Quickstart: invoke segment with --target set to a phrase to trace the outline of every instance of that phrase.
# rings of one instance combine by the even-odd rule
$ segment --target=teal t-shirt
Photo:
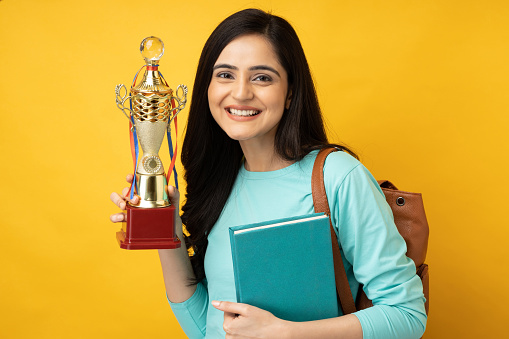
[[[331,219],[337,233],[351,290],[356,295],[361,282],[364,286],[364,290],[375,306],[355,313],[361,323],[364,338],[420,338],[425,328],[427,318],[424,308],[424,299],[421,281],[416,275],[414,262],[406,257],[406,245],[394,224],[392,213],[375,179],[359,161],[344,152],[334,152],[328,156],[324,168],[324,180],[331,213]],[[208,245],[205,257],[206,281],[200,283],[192,297],[181,303],[170,303],[173,311],[183,329],[189,338],[224,338],[223,313],[210,305],[211,300],[236,301],[236,295],[228,227],[314,213],[311,189],[311,174],[317,151],[313,151],[300,161],[280,170],[265,172],[249,172],[242,165],[230,195],[217,222],[208,237]]]

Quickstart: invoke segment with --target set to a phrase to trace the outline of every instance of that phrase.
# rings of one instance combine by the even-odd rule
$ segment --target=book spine
[[[238,272],[239,268],[238,262],[236,245],[235,241],[234,232],[232,229],[229,229],[231,247],[232,259],[234,271],[235,272]],[[238,279],[238,276],[234,273],[234,280],[236,292],[236,301],[240,303],[241,297],[241,292],[240,283]]]

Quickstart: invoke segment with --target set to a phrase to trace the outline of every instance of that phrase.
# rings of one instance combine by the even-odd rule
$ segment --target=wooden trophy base
[[[116,233],[117,240],[121,248],[130,250],[141,249],[172,249],[181,247],[181,242],[175,232],[175,218],[176,208],[172,206],[156,208],[139,208],[131,206],[127,204],[126,209],[127,221],[122,223],[122,229]]]

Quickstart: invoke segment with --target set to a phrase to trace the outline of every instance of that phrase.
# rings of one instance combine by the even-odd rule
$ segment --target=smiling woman
[[[390,210],[376,181],[348,149],[328,142],[312,78],[304,52],[295,31],[286,20],[259,10],[249,9],[234,14],[226,19],[215,29],[204,46],[198,66],[182,155],[187,186],[186,199],[181,219],[189,233],[185,237],[180,226],[177,231],[193,254],[190,258],[185,248],[159,251],[168,299],[173,311],[187,335],[191,338],[411,338],[419,338],[425,329],[426,319],[421,281],[416,275],[414,262],[405,256],[406,245],[396,228]],[[266,311],[250,305],[235,303],[236,297],[228,227],[302,215],[314,211],[311,189],[311,173],[318,150],[331,146],[344,150],[328,156],[324,171],[324,181],[331,211],[330,217],[338,237],[351,290],[357,295],[362,285],[375,306],[355,313],[334,318],[301,323],[285,321]],[[178,192],[171,186],[167,192],[173,204],[178,204]],[[112,194],[112,199],[121,209],[126,207],[121,195]],[[121,213],[110,217],[115,223],[124,219]]]
[[[208,90],[209,105],[213,118],[225,133],[232,139],[239,141],[246,160],[245,166],[250,170],[252,165],[247,160],[253,157],[248,153],[263,150],[273,154],[276,131],[285,109],[290,103],[287,74],[277,57],[270,43],[261,35],[250,34],[239,37],[226,46],[217,59]]]

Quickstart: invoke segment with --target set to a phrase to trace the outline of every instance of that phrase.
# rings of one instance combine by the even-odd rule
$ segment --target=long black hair
[[[243,155],[239,142],[229,138],[214,120],[210,111],[207,94],[213,71],[213,67],[221,52],[232,40],[243,35],[256,34],[263,36],[270,42],[276,53],[278,60],[288,74],[288,87],[291,92],[291,103],[285,111],[278,126],[275,138],[275,151],[283,160],[298,161],[311,151],[328,146],[334,146],[354,154],[344,146],[329,144],[327,139],[312,77],[302,46],[294,29],[286,20],[257,9],[246,9],[230,16],[218,25],[206,42],[199,60],[181,158],[185,170],[184,177],[187,183],[186,200],[183,206],[182,220],[189,235],[185,237],[187,247],[193,249],[191,260],[196,277],[195,284],[205,278],[204,259],[208,241],[207,237],[219,217],[232,189],[241,164]]]

